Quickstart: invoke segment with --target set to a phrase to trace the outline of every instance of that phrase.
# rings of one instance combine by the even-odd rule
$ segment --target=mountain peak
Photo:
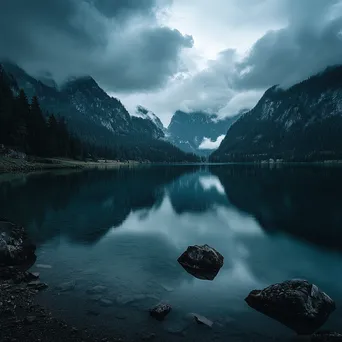
[[[174,114],[168,127],[168,133],[170,141],[180,148],[187,152],[193,152],[204,155],[208,155],[209,151],[201,149],[202,142],[206,140],[215,141],[223,135],[225,135],[228,129],[239,116],[220,119],[216,113],[208,113],[203,111],[189,112],[189,113],[179,110],[174,113]]]
[[[136,109],[137,113],[143,114],[144,115],[148,114],[149,110],[144,107],[140,105],[138,105]]]
[[[138,105],[136,109],[135,116],[152,121],[157,127],[159,129],[165,132],[165,128],[163,124],[157,115],[151,111],[140,105]]]
[[[72,77],[67,80],[63,85],[61,88],[64,90],[72,90],[74,89],[83,90],[90,89],[88,90],[101,89],[101,91],[103,91],[99,86],[97,82],[90,76],[83,76],[79,77]]]

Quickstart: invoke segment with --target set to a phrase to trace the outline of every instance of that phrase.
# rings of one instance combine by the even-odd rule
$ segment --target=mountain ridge
[[[168,139],[173,143],[184,151],[196,153],[200,155],[206,156],[210,154],[211,150],[200,149],[201,144],[205,138],[216,141],[218,137],[225,135],[232,123],[236,121],[241,114],[239,114],[233,117],[229,117],[221,119],[217,114],[213,114],[201,111],[187,113],[179,110],[175,112],[167,129],[169,135]]]
[[[271,159],[279,159],[287,161],[310,161],[336,159],[342,158],[342,143],[339,138],[342,132],[342,66],[333,66],[294,85],[287,89],[283,89],[278,86],[273,86],[267,90],[254,108],[240,117],[230,128],[220,146],[210,157],[210,161],[259,161]]]
[[[70,80],[58,88],[54,86],[49,86],[29,75],[22,69],[15,65],[5,62],[1,66],[2,71],[13,84],[17,93],[22,88],[30,101],[36,95],[47,119],[51,113],[64,117],[72,133],[79,137],[83,142],[99,148],[104,151],[112,150],[121,159],[148,160],[154,156],[155,161],[180,161],[184,160],[198,161],[197,157],[185,153],[164,140],[164,133],[150,120],[131,116],[121,102],[117,99],[108,95],[97,83],[92,77],[83,77]]]

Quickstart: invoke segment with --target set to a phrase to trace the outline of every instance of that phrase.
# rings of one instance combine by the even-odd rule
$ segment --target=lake
[[[63,171],[22,175],[0,175],[0,215],[26,226],[37,247],[37,260],[32,270],[40,272],[41,280],[49,284],[49,289],[38,296],[38,301],[46,306],[55,316],[64,318],[77,326],[111,332],[131,340],[147,339],[154,332],[158,341],[291,341],[295,335],[292,331],[248,307],[244,300],[250,291],[292,278],[304,278],[317,285],[335,300],[338,308],[331,316],[324,329],[340,330],[342,317],[342,168],[312,166],[290,167],[220,166],[182,166],[178,165],[125,168],[106,170]],[[188,245],[208,244],[218,250],[225,258],[224,266],[213,281],[200,280],[189,275],[176,261]],[[173,310],[162,323],[149,316],[148,309],[161,301],[171,303]],[[190,313],[197,313],[213,321],[213,329],[197,324]]]

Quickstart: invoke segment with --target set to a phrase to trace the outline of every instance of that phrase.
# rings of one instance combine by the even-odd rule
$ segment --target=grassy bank
[[[139,163],[133,161],[125,162],[113,161],[109,160],[105,162],[103,161],[96,162],[94,161],[80,161],[68,159],[58,158],[32,159],[33,160],[17,159],[9,157],[0,156],[0,172],[4,173],[7,172],[24,172],[45,170],[64,169],[71,169],[94,168],[114,168],[126,165],[134,165]]]

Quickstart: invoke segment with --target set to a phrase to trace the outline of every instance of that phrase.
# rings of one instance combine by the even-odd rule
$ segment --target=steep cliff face
[[[225,135],[228,129],[237,118],[236,117],[219,120],[218,115],[201,112],[195,112],[187,113],[180,111],[176,111],[172,118],[169,126],[168,127],[168,139],[174,144],[186,152],[191,152],[204,155],[208,155],[211,151],[199,147],[205,138],[216,141],[218,137]]]
[[[69,102],[83,117],[97,125],[102,126],[112,132],[122,134],[127,134],[133,129],[130,115],[122,104],[118,99],[111,97],[102,89],[98,85],[92,77],[82,77],[68,82],[61,88],[61,92],[65,95]]]
[[[158,126],[158,118],[154,122],[147,117],[143,117],[139,119],[130,116],[128,112],[121,102],[117,99],[108,95],[96,82],[91,76],[71,79],[59,88],[52,82],[42,81],[30,76],[23,70],[17,66],[10,63],[3,63],[3,69],[9,76],[13,78],[13,83],[18,89],[22,88],[30,99],[34,95],[38,96],[42,106],[47,112],[51,112],[63,115],[67,120],[73,130],[81,137],[86,140],[97,141],[100,143],[107,143],[113,135],[130,136],[130,135],[146,137],[157,139],[163,137],[163,134]]]
[[[282,89],[275,86],[266,91],[264,95],[254,109],[246,113],[230,127],[226,136],[218,150],[211,155],[211,161],[245,161],[262,160],[272,158],[290,160],[301,160],[305,161],[342,158],[342,66],[327,68],[325,71],[287,89]]]
[[[71,79],[62,86],[58,86],[50,79],[39,80],[29,75],[19,67],[10,63],[2,63],[0,70],[8,79],[5,83],[10,84],[13,92],[18,94],[20,87],[24,90],[30,101],[32,97],[36,95],[45,114],[53,113],[55,115],[64,117],[70,131],[78,136],[83,143],[92,146],[100,151],[111,151],[111,154],[120,159],[128,159],[163,162],[184,161],[199,161],[196,156],[188,155],[168,142],[164,140],[165,133],[162,124],[155,114],[151,115],[147,109],[142,117],[131,116],[121,102],[117,99],[108,95],[91,76]]]
[[[163,132],[162,136],[164,136],[166,130],[163,124],[157,115],[151,111],[142,106],[137,106],[136,113],[135,113],[137,117],[139,117],[143,119],[147,119],[154,123],[155,126],[162,132]]]

